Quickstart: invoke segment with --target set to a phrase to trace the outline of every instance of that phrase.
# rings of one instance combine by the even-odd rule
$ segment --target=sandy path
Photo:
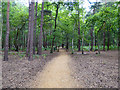
[[[69,75],[71,75],[71,71],[69,66],[68,63],[69,63],[71,59],[70,56],[68,56],[64,50],[61,50],[60,53],[60,55],[49,62],[41,73],[38,73],[35,81],[33,83],[32,81],[32,86],[35,88],[73,88],[77,85],[74,83],[76,83],[74,79],[71,79],[73,78]]]

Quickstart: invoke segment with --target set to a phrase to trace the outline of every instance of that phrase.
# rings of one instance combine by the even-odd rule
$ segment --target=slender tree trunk
[[[107,42],[107,50],[109,50],[110,42],[110,37],[109,33],[110,33],[108,29],[107,35],[107,39],[108,37]]]
[[[100,50],[99,45],[100,47],[99,40],[99,35],[97,31],[97,38],[98,50],[98,54],[100,54]]]
[[[91,47],[90,51],[94,50],[93,49],[93,27],[90,31],[91,39]]]
[[[103,33],[103,51],[105,51],[105,30]]]
[[[56,14],[55,19],[55,28],[53,32],[53,35],[54,37],[52,41],[51,53],[53,53],[53,49],[55,37],[54,32],[55,34],[57,24],[56,21],[57,23],[57,18],[58,14],[59,4],[57,4]]]
[[[106,42],[105,37],[105,25],[104,23],[104,27],[103,38],[103,51],[105,51],[105,40]]]
[[[79,9],[78,11],[78,51],[80,51],[80,20],[79,15],[80,17],[79,13]]]
[[[9,37],[9,50],[11,50],[11,42],[12,40],[10,36]]]
[[[104,29],[103,34],[103,51],[105,51],[105,22],[104,24],[104,28],[103,31]],[[106,6],[107,5],[106,0],[105,1],[105,8]]]
[[[101,30],[104,24],[103,24],[97,32],[97,40],[98,50],[98,54],[100,54],[100,47],[99,49],[100,44],[99,41],[100,43],[99,38],[99,33]]]
[[[15,43],[15,49],[16,47],[15,51],[19,51],[18,40],[19,28],[17,31]]]
[[[96,47],[96,40],[95,29],[94,31],[94,52],[96,48],[95,45]]]
[[[89,53],[90,51],[90,41],[89,43]]]
[[[46,40],[45,40],[45,50],[47,50],[47,45],[48,43],[47,43],[47,36],[46,36]],[[47,34],[46,34],[47,35]]]
[[[10,1],[8,0],[7,9],[7,28],[6,35],[5,44],[4,57],[4,61],[8,61],[8,48],[9,44],[8,46],[9,42],[9,35],[10,31],[9,24],[9,11],[10,5]]]
[[[62,48],[64,48],[64,44],[62,42]]]
[[[35,22],[34,33],[34,37],[33,50],[33,54],[35,54],[36,41],[36,31],[37,19],[37,11],[38,1],[36,1],[36,11],[35,18]]]
[[[119,52],[120,52],[120,4],[118,5],[118,20],[119,22],[118,22],[118,25],[119,25],[119,30],[118,30],[118,50],[119,50]],[[120,55],[119,56],[118,58],[120,58]],[[119,53],[120,54],[120,53]],[[120,82],[120,81],[119,82]],[[120,86],[119,86],[120,87]]]
[[[82,54],[84,54],[83,46],[84,42],[84,37],[83,39],[84,35],[84,31],[83,33],[82,42]]]
[[[74,49],[73,42],[73,38],[72,40],[72,54],[74,54]]]
[[[31,2],[29,2],[29,23],[28,28],[29,30],[28,31],[27,44],[26,56],[28,57],[29,55],[30,43],[30,37],[31,25]]]
[[[69,47],[68,39],[68,35],[66,38],[66,51],[68,51]]]
[[[31,5],[31,24],[30,37],[30,48],[28,60],[33,60],[33,37],[34,25],[34,0],[32,0]]]
[[[44,28],[43,31],[43,46],[45,49],[45,37]]]
[[[43,20],[44,14],[43,16],[44,10],[44,2],[43,0],[42,5],[41,18],[40,33],[38,41],[38,54],[41,55],[42,53],[42,39],[43,35],[42,37],[43,24]]]
[[[95,46],[97,46],[96,34],[95,37]]]

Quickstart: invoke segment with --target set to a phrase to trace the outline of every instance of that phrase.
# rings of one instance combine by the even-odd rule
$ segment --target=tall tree
[[[52,45],[51,49],[51,53],[53,53],[53,48],[55,39],[55,35],[54,35],[56,30],[57,24],[57,19],[59,7],[60,3],[58,1],[58,4],[56,4],[57,9],[56,10],[55,23],[55,28],[53,32],[54,32],[53,35]]]
[[[34,25],[34,0],[32,0],[31,5],[31,23],[30,36],[30,47],[28,60],[33,60],[33,37]]]
[[[41,17],[41,21],[40,30],[40,34],[38,40],[38,54],[41,55],[42,53],[42,32],[43,26],[43,22],[44,14],[43,16],[44,12],[44,1],[42,1],[42,6]]]
[[[104,29],[103,34],[103,51],[105,51],[105,44],[106,40],[105,37],[106,35],[105,30],[106,32],[105,28],[106,22],[104,23],[104,27],[103,31]],[[107,4],[106,1],[106,0],[105,1],[105,8]]]
[[[33,54],[35,54],[36,41],[36,30],[37,18],[37,11],[38,1],[36,1],[36,8],[35,19],[35,23],[34,27],[35,25],[34,30],[34,39],[33,50]]]
[[[78,51],[80,51],[80,19],[79,16],[80,18],[79,6],[79,2],[78,4]]]
[[[110,30],[108,29],[111,29],[107,27],[107,50],[109,50],[110,42]],[[111,26],[111,25],[110,24],[110,26]]]
[[[105,35],[106,37],[105,32],[105,27],[106,23],[104,22],[103,34],[103,51],[105,51],[105,40],[106,42]]]
[[[94,33],[94,37],[93,39],[93,36],[94,26],[95,25],[91,25],[92,29],[90,30],[91,40],[91,47],[90,51],[92,51],[93,50],[93,40],[94,39],[95,39],[95,34]],[[96,5],[94,5],[90,8],[93,8],[93,16],[95,14],[95,10],[97,5],[97,1],[95,4]],[[95,40],[94,41],[95,42]],[[94,44],[95,44],[95,43],[94,43]]]
[[[118,34],[118,49],[120,52],[120,22],[118,22],[119,29]],[[120,21],[120,2],[118,5],[118,21]],[[119,57],[120,59],[120,54]]]
[[[94,50],[93,49],[93,24],[92,27],[90,31],[91,39],[91,46],[90,51]]]
[[[30,35],[31,23],[31,4],[30,0],[29,1],[29,19],[28,32],[27,45],[26,56],[30,56],[27,54],[29,54],[30,44]]]
[[[10,0],[8,0],[7,7],[7,26],[6,37],[4,50],[4,61],[8,61],[8,52],[9,40],[9,35],[10,31],[9,24],[9,12],[10,4]]]

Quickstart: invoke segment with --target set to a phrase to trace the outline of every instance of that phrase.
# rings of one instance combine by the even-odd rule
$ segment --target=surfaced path
[[[36,77],[36,80],[32,82],[33,87],[36,88],[72,88],[76,87],[77,82],[71,77],[71,75],[72,71],[70,70],[69,63],[71,60],[70,56],[63,50],[60,50],[60,52],[59,56],[56,57],[48,63],[47,63],[42,72],[38,73]]]

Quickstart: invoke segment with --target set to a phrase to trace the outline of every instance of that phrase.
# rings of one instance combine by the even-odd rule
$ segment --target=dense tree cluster
[[[52,53],[56,50],[59,51],[59,47],[66,48],[66,51],[70,50],[73,54],[75,50],[76,51],[82,51],[82,54],[84,54],[84,51],[93,51],[98,50],[100,54],[100,50],[109,50],[117,48],[119,45],[119,37],[118,39],[119,28],[118,21],[119,23],[118,2],[108,2],[104,3],[100,2],[95,2],[91,5],[89,13],[88,11],[87,13],[83,7],[83,1],[79,2],[46,2],[38,3],[38,1],[31,0],[33,1],[29,3],[29,7],[25,6],[20,3],[11,2],[8,0],[8,2],[2,2],[2,14],[3,18],[2,37],[2,48],[4,51],[4,60],[8,60],[8,51],[18,51],[16,52],[22,51],[26,52],[26,57],[28,57],[28,60],[33,60],[33,54],[37,54],[41,55],[43,50],[50,50],[50,53]]]

